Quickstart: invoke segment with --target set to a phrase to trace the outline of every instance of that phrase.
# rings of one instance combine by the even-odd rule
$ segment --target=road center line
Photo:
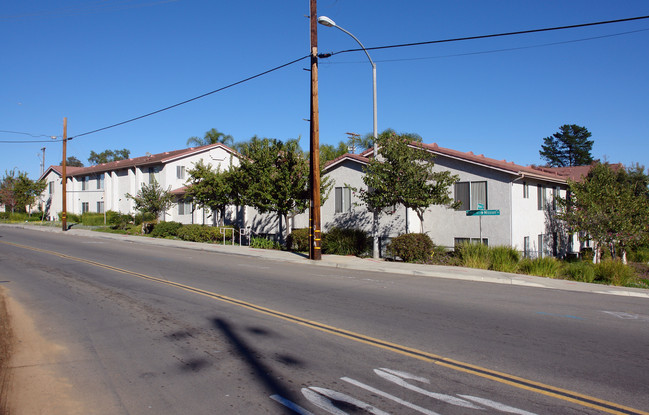
[[[174,287],[234,305],[327,333],[431,363],[505,384],[521,389],[548,396],[612,414],[649,415],[649,412],[639,410],[568,390],[541,383],[466,363],[412,348],[321,323],[271,309],[226,296],[176,282],[162,279],[101,263],[56,252],[18,244],[6,241],[0,241],[3,244],[38,252],[114,271],[123,274]]]

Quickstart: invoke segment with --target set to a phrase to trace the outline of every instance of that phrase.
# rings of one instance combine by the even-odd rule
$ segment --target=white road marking
[[[420,380],[421,378],[408,373],[386,369],[374,369],[374,372],[379,376],[385,379],[405,388],[425,395],[433,398],[453,405],[474,409],[482,409],[482,408],[462,399],[453,396],[432,392],[411,384],[403,380],[404,379]],[[427,380],[423,383],[429,383]]]
[[[474,401],[488,407],[496,409],[503,412],[521,415],[537,415],[527,411],[512,407],[496,402],[487,399],[465,395],[458,395],[466,399]]]
[[[378,415],[390,415],[390,414],[364,402],[357,399],[336,391],[324,388],[316,387],[311,387],[307,388],[303,388],[302,391],[303,395],[312,403],[318,407],[334,415],[349,415],[335,406],[330,399],[348,403],[366,411],[371,414]]]
[[[621,319],[629,320],[648,321],[649,321],[649,316],[629,313],[624,312],[602,311],[604,313],[608,313],[606,314],[612,315]]]
[[[387,398],[396,402],[402,405],[427,415],[440,415],[435,412],[403,400],[397,397],[357,381],[346,377],[340,379],[345,381],[368,391],[383,397]]]

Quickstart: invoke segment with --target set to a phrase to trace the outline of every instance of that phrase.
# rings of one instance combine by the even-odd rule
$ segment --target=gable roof
[[[198,154],[217,148],[222,148],[233,155],[240,157],[237,152],[221,143],[217,143],[199,147],[195,147],[161,153],[105,163],[86,167],[66,167],[66,175],[69,177],[82,176],[134,167],[143,167],[162,164],[181,158]],[[45,177],[51,170],[56,172],[62,176],[62,166],[51,166],[41,177]]]
[[[369,163],[369,159],[367,157],[357,154],[347,153],[327,162],[324,167],[325,171],[329,170],[346,161],[351,161],[359,163],[365,165]]]
[[[580,166],[569,168],[552,168],[533,166],[524,166],[505,160],[499,160],[487,157],[482,154],[477,155],[470,151],[464,152],[442,147],[435,143],[430,144],[413,142],[411,146],[420,146],[433,154],[442,156],[497,170],[520,177],[526,177],[549,181],[562,184],[567,183],[567,179],[578,180],[587,174],[591,166]],[[360,154],[360,157],[367,159],[373,155],[373,148],[369,148]]]

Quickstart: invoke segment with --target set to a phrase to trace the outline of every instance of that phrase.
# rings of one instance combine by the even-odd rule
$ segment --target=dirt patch
[[[38,332],[32,320],[21,306],[16,302],[0,286],[0,394],[0,415],[23,414],[40,414],[45,413],[53,415],[86,414],[80,401],[72,398],[72,387],[66,379],[57,375],[55,369],[57,359],[64,352],[63,348],[44,339]]]
[[[0,415],[9,415],[8,402],[8,393],[10,382],[11,382],[8,369],[9,365],[9,360],[11,356],[13,337],[9,320],[8,313],[4,296],[4,289],[0,286]]]

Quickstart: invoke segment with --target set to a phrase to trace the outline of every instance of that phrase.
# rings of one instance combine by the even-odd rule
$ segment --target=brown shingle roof
[[[214,148],[220,147],[233,154],[237,154],[235,151],[220,143],[217,143],[204,146],[189,148],[133,158],[106,163],[85,167],[66,167],[66,176],[81,176],[122,169],[133,167],[137,167],[148,166],[165,163],[179,157],[188,156],[210,150]],[[61,174],[61,166],[51,166],[51,168]]]

